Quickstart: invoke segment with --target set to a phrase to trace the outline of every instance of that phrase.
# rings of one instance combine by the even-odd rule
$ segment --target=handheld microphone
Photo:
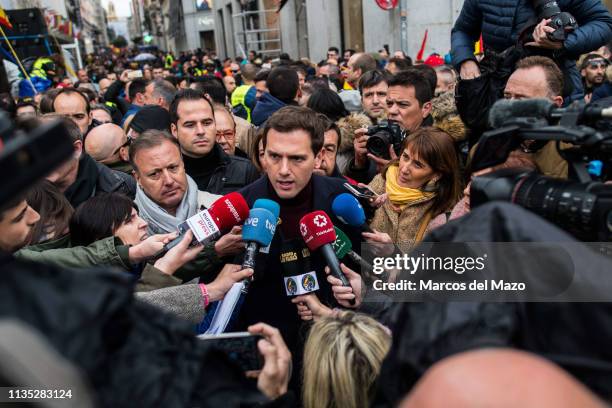
[[[164,246],[164,251],[166,252],[178,244],[182,239],[187,230],[192,230],[194,238],[192,244],[197,242],[204,244],[211,242],[215,240],[228,231],[234,226],[242,223],[247,217],[249,213],[249,208],[243,196],[236,192],[232,192],[216,200],[209,209],[200,212],[191,217],[178,226],[179,236]]]
[[[341,270],[338,259],[331,245],[337,238],[332,222],[328,215],[322,211],[314,211],[303,216],[300,221],[300,232],[309,250],[312,251],[320,250],[328,265],[333,276],[341,280],[343,286],[350,286],[349,282]]]
[[[337,218],[345,224],[355,227],[361,228],[367,232],[373,232],[366,223],[366,219],[365,212],[362,205],[359,202],[354,196],[348,193],[342,193],[335,198],[332,203],[332,211]]]
[[[319,286],[316,273],[311,269],[310,252],[304,245],[303,241],[292,240],[283,242],[281,246],[280,256],[281,270],[283,276],[286,295],[292,297],[310,293],[318,290]]]
[[[253,203],[253,208],[263,208],[269,210],[274,216],[278,224],[278,220],[280,213],[280,205],[276,202],[272,200],[266,199],[258,199]],[[259,250],[261,253],[268,254],[270,250],[270,245],[265,246],[261,246]]]
[[[373,272],[372,266],[367,262],[359,255],[352,250],[352,244],[350,240],[346,234],[341,230],[337,227],[334,227],[337,238],[335,242],[331,245],[338,259],[341,260],[346,256],[352,261],[357,264],[360,265],[361,269],[369,273]]]
[[[278,219],[280,212],[280,205],[276,202],[272,200],[268,199],[258,199],[253,203],[253,208],[262,208],[266,209],[272,213],[274,215],[275,219]]]
[[[266,209],[262,208],[254,208],[250,210],[249,215],[243,226],[242,237],[246,244],[246,251],[242,267],[245,268],[254,268],[256,255],[260,247],[268,246],[272,241],[276,228],[277,220],[273,213]]]

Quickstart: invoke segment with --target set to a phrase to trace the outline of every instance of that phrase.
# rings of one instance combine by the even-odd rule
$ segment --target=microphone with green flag
[[[352,250],[352,244],[350,240],[346,234],[340,229],[338,227],[334,226],[335,231],[337,239],[332,243],[332,247],[338,259],[341,260],[347,257],[356,264],[359,265],[362,273],[365,272],[369,275],[373,274],[373,270],[372,266],[368,263],[359,255]]]

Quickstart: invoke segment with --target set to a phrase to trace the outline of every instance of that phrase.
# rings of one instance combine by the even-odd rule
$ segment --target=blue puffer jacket
[[[484,47],[500,52],[515,44],[522,28],[529,23],[537,23],[536,15],[530,0],[465,0],[460,14],[453,28],[451,36],[452,57],[453,63],[458,70],[462,62],[469,59],[474,60],[474,45],[482,31]],[[582,93],[582,85],[580,76],[574,62],[581,54],[594,50],[607,43],[612,37],[612,17],[600,0],[556,0],[562,11],[566,11],[572,14],[579,24],[579,28],[569,35],[564,43],[565,53],[568,60],[565,65],[564,70],[571,78],[574,89],[571,99],[579,98]]]

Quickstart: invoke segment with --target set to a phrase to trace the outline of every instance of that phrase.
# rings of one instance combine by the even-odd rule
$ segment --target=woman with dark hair
[[[408,249],[420,241],[428,231],[446,222],[448,214],[460,198],[461,192],[461,183],[459,162],[453,139],[446,133],[438,129],[426,127],[413,132],[404,141],[398,159],[391,161],[372,181],[369,185],[380,196],[377,204],[383,203],[376,211],[370,225],[375,233],[363,233],[364,237],[370,241],[407,245]]]
[[[316,89],[309,98],[307,106],[316,112],[321,113],[328,117],[331,121],[335,122],[349,115],[349,113],[346,109],[342,100],[337,93],[329,89]]]
[[[44,243],[49,248],[63,247],[68,245],[69,238],[68,234],[69,230],[69,221],[74,211],[71,205],[58,188],[54,186],[51,182],[44,180],[33,187],[29,190],[26,196],[27,203],[40,215],[40,219],[33,228],[30,243],[31,245]]]
[[[136,205],[131,199],[121,193],[102,193],[82,203],[76,210],[70,222],[71,241],[74,246],[86,246],[101,239],[111,236],[117,236],[125,245],[135,245],[148,238],[146,221],[139,217]]]

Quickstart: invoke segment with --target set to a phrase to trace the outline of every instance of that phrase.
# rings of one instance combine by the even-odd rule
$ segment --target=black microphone
[[[603,107],[596,104],[581,105],[580,103],[572,105],[567,108],[559,108],[551,101],[547,99],[524,99],[520,100],[500,99],[491,108],[489,114],[489,123],[492,128],[498,128],[503,126],[514,119],[523,117],[534,118],[542,118],[549,122],[555,121],[561,118],[563,114],[571,111],[577,112],[582,121],[589,121],[612,118],[612,107]]]

